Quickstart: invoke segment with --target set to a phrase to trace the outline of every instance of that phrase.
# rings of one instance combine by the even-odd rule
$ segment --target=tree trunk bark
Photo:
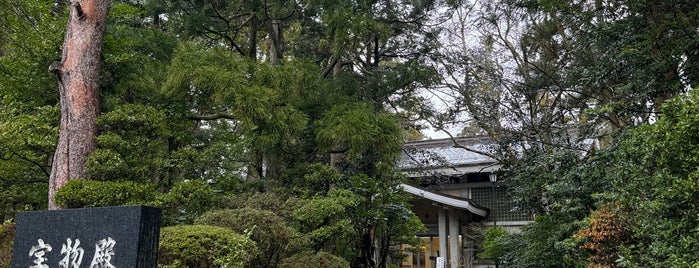
[[[283,32],[281,22],[278,20],[267,20],[266,24],[267,24],[268,31],[270,36],[270,45],[269,54],[270,60],[269,58],[270,65],[275,66],[279,64],[279,62],[283,56],[283,50],[282,46],[283,40]]]
[[[84,168],[88,154],[92,152],[95,146],[96,120],[99,110],[99,76],[101,52],[105,31],[105,26],[110,5],[110,0],[71,0],[69,17],[66,35],[64,41],[61,62],[54,62],[48,69],[57,75],[61,109],[61,117],[58,144],[53,158],[51,173],[49,179],[49,210],[59,209],[53,199],[57,190],[70,180],[75,179],[85,178]]]
[[[251,15],[250,24],[250,28],[248,44],[248,57],[254,61],[257,61],[257,33],[259,21],[254,11],[253,11]]]

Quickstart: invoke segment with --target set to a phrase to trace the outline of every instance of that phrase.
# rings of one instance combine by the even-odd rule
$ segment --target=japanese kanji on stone
[[[156,257],[159,233],[160,215],[160,209],[140,206],[110,207],[80,209],[26,212],[18,215],[12,263],[12,268],[47,268],[51,267],[60,268],[105,268],[156,267]]]

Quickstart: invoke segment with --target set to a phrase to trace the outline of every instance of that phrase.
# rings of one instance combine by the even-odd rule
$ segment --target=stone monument
[[[12,262],[12,268],[47,268],[51,267],[64,268],[77,268],[81,267],[92,268],[156,268],[161,211],[157,208],[141,206],[124,206],[44,211],[34,211],[21,213],[16,220],[16,229]]]

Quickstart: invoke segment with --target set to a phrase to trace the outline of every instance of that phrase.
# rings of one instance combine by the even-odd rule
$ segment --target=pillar
[[[450,266],[448,267],[454,268],[458,267],[458,263],[460,255],[460,251],[458,243],[459,229],[459,221],[458,216],[459,210],[450,210],[449,213],[449,257],[449,262]]]
[[[446,227],[447,229],[446,216],[446,211],[443,207],[439,206],[437,209],[438,213],[438,219],[439,241],[439,256],[446,257],[447,255],[447,232]]]
[[[417,268],[422,268],[421,265],[421,257],[420,246],[418,246],[418,249],[416,253],[412,255],[416,256]]]
[[[434,268],[434,264],[433,266],[434,261],[428,257],[432,256],[436,256],[436,254],[438,246],[435,239],[431,235],[430,240],[430,255],[426,257],[426,260],[429,260],[429,266],[428,264],[427,268]]]

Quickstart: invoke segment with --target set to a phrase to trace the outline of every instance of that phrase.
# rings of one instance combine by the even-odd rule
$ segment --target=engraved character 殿
[[[95,254],[89,268],[115,268],[115,266],[111,264],[111,259],[114,254],[114,246],[116,241],[109,237],[107,239],[103,239],[99,241],[95,244]]]
[[[63,259],[59,263],[59,267],[64,268],[79,268],[83,257],[84,251],[80,246],[80,240],[76,239],[74,245],[73,242],[70,238],[67,238],[67,243],[62,244],[61,254],[64,255]]]
[[[43,257],[47,254],[46,253],[51,251],[52,247],[47,243],[45,243],[42,239],[38,239],[38,245],[32,247],[29,252],[29,256],[33,256],[35,258],[33,262],[35,264],[29,267],[30,268],[48,268],[49,266],[43,262],[49,261],[48,260],[48,259]]]

